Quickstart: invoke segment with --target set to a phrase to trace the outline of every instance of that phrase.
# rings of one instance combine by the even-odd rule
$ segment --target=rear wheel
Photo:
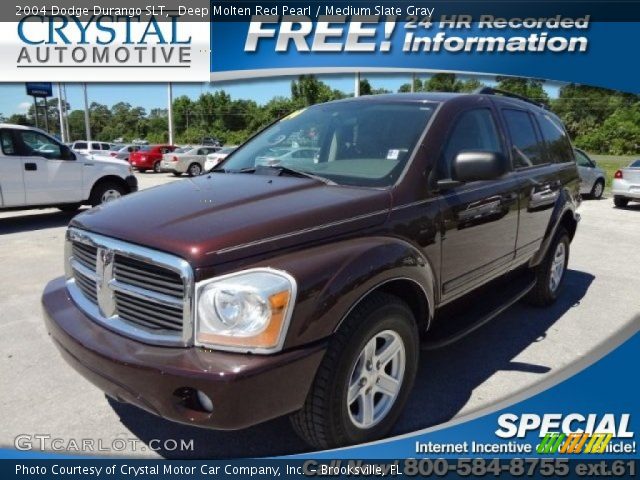
[[[555,302],[558,296],[565,274],[568,263],[570,242],[569,235],[565,229],[560,229],[556,234],[552,243],[544,259],[534,270],[536,281],[535,285],[525,298],[526,303],[536,306],[547,306]]]
[[[94,206],[113,201],[122,197],[126,192],[122,185],[111,181],[105,181],[95,186],[92,192],[91,199],[91,205]]]
[[[195,176],[199,176],[202,172],[202,167],[197,163],[192,163],[188,168],[188,175],[192,177]]]
[[[352,312],[332,339],[302,409],[291,416],[294,429],[306,442],[317,448],[329,448],[365,442],[382,437],[390,431],[400,414],[414,383],[418,360],[418,334],[415,319],[407,305],[395,296],[379,293],[375,293],[368,297]]]
[[[604,182],[602,179],[598,179],[593,186],[591,192],[591,197],[598,200],[601,199],[604,191]]]
[[[614,199],[614,205],[619,208],[626,208],[629,202],[629,199],[626,198],[621,196],[615,196]]]

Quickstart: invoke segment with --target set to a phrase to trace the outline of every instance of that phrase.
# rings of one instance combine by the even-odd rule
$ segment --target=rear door
[[[523,263],[537,252],[545,236],[553,212],[562,190],[562,176],[560,172],[563,163],[567,161],[574,165],[573,151],[564,131],[560,134],[557,127],[552,127],[555,133],[547,132],[549,139],[546,143],[535,115],[527,109],[510,106],[500,109],[510,138],[512,163],[519,180],[520,218],[516,251],[516,263]]]
[[[26,201],[28,205],[53,205],[61,203],[74,203],[84,200],[83,195],[83,162],[69,158],[65,158],[65,152],[61,145],[51,138],[39,132],[31,130],[15,130],[18,145],[22,154],[22,159],[24,166],[24,180],[26,195]]]
[[[441,285],[442,301],[449,301],[503,273],[509,268],[513,260],[518,226],[517,179],[510,171],[498,180],[470,182],[443,193],[441,205],[443,235],[442,240]],[[490,107],[467,110],[458,115],[448,136],[438,162],[437,175],[438,179],[452,178],[451,165],[456,155],[463,151],[482,151],[502,153],[506,157],[506,146],[497,124],[495,111]]]
[[[24,178],[23,163],[12,129],[0,129],[0,145],[2,152],[0,159],[0,207],[16,207],[25,205],[25,197]]]

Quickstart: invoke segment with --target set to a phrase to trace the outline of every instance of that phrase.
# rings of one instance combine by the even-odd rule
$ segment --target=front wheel
[[[95,186],[91,196],[91,205],[95,206],[113,201],[119,199],[126,193],[124,188],[120,185],[114,182],[106,181]]]
[[[547,306],[555,302],[558,296],[565,274],[569,257],[570,239],[566,230],[560,229],[556,234],[544,259],[534,270],[536,282],[532,290],[525,296],[524,300],[528,303],[535,306]]]
[[[591,196],[592,198],[597,200],[601,199],[604,192],[604,182],[602,179],[598,179],[593,186],[593,187],[591,191]]]
[[[302,410],[292,415],[291,420],[296,433],[308,443],[317,448],[331,448],[374,440],[388,434],[401,412],[414,383],[418,361],[418,333],[414,317],[407,305],[395,296],[376,292],[363,301],[347,318],[330,343]]]
[[[153,169],[154,173],[161,173],[161,165],[160,161],[158,161],[153,164]]]

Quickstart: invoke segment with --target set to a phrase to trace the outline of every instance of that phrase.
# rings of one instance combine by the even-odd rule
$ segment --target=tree
[[[292,81],[291,86],[291,92],[292,100],[301,107],[309,106],[314,104],[344,98],[345,94],[337,90],[333,90],[327,85],[319,80],[313,75],[301,75],[297,81]]]
[[[550,105],[549,97],[543,87],[544,80],[515,77],[497,76],[496,79],[498,83],[497,88],[506,91],[529,98],[545,105]]]
[[[24,114],[12,114],[6,121],[7,123],[20,125],[27,126],[32,126],[35,124]]]

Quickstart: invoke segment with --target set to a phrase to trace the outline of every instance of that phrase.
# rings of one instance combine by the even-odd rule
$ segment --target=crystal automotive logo
[[[17,68],[40,67],[178,67],[188,68],[191,63],[191,49],[192,37],[184,32],[178,16],[165,15],[160,19],[155,15],[144,16],[92,15],[85,22],[74,16],[69,17],[61,15],[29,15],[22,18],[17,25],[17,35],[22,44],[17,56],[16,64]]]
[[[509,413],[500,415],[498,419],[499,429],[494,433],[499,437],[504,439],[513,438],[526,438],[529,434],[537,432],[540,442],[536,447],[536,453],[541,454],[598,454],[608,452],[607,448],[613,439],[628,440],[634,438],[634,432],[630,430],[630,414],[624,414],[616,415],[611,413],[582,415],[578,413],[562,414],[526,414],[518,415]],[[635,442],[633,442],[632,450],[635,450]]]

